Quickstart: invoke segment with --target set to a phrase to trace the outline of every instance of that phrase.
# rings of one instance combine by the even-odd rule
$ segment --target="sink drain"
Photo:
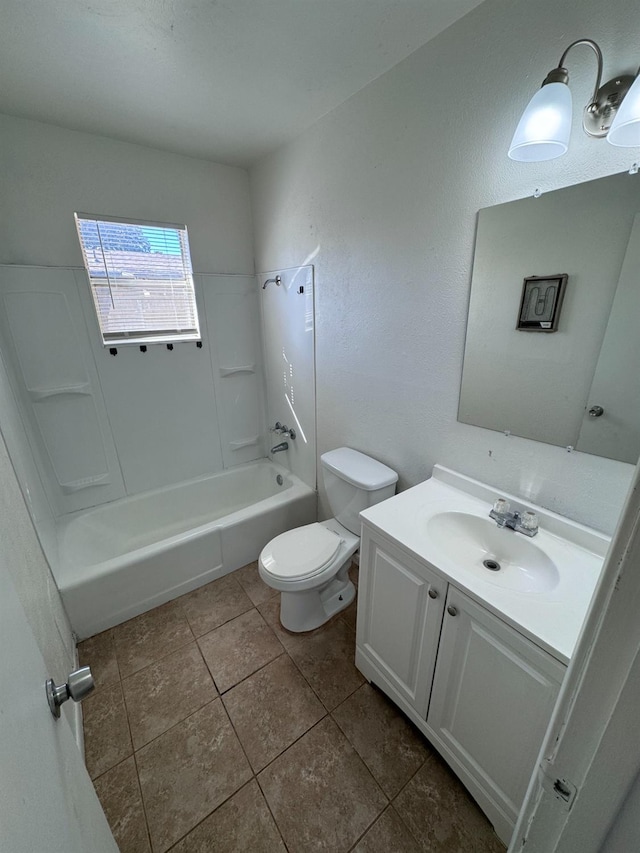
[[[501,568],[500,563],[495,560],[489,558],[483,561],[483,565],[488,569],[492,571],[499,571]]]

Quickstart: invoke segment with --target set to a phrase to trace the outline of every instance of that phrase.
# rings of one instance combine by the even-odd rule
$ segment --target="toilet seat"
[[[322,572],[333,560],[343,541],[339,534],[316,522],[284,532],[270,541],[260,554],[260,561],[264,570],[275,578],[290,582],[310,578]]]

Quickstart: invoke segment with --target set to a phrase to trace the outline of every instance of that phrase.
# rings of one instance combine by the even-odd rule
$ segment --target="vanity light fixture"
[[[640,76],[620,75],[601,85],[603,60],[601,51],[597,43],[589,39],[580,39],[569,45],[561,56],[558,66],[550,71],[524,111],[514,134],[508,153],[511,159],[524,162],[535,162],[547,160],[560,156],[568,150],[572,117],[572,98],[568,84],[569,76],[564,62],[570,50],[579,45],[587,45],[596,53],[597,65],[597,75],[593,94],[583,113],[583,128],[588,135],[597,138],[606,137],[611,144],[625,147],[640,146]]]

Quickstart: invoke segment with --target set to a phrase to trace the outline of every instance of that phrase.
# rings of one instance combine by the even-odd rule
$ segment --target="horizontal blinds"
[[[186,226],[139,223],[93,217],[76,213],[78,233],[104,344],[159,340],[192,340],[200,337],[187,232]]]

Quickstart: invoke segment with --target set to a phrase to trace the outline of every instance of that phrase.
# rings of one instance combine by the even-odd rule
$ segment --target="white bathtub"
[[[128,619],[255,560],[268,540],[285,530],[316,520],[316,493],[286,469],[265,459],[224,472],[115,501],[95,508],[74,513],[58,520],[59,559],[56,580],[74,631],[82,639]],[[276,481],[279,474],[283,478],[282,486]]]

